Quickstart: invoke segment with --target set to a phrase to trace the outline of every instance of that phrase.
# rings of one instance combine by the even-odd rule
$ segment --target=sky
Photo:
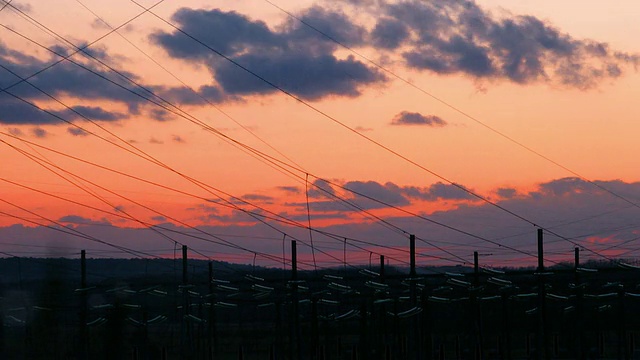
[[[63,0],[57,2],[0,0],[0,252],[5,256],[76,256],[82,248],[95,257],[172,257],[180,244],[188,245],[194,257],[271,266],[289,266],[289,240],[298,241],[302,268],[363,265],[384,254],[390,264],[405,266],[408,261],[408,234],[417,235],[418,265],[468,265],[477,250],[485,266],[522,266],[536,263],[536,229],[544,228],[547,265],[573,261],[573,249],[579,246],[584,260],[636,259],[638,255],[640,182],[637,165],[638,107],[640,50],[634,34],[640,33],[640,4],[633,0],[603,4],[597,1],[407,1],[347,0],[125,1]]]

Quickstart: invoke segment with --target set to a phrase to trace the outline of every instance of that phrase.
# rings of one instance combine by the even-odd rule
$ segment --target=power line
[[[85,54],[109,69],[118,74],[128,81],[146,91],[163,102],[180,111],[180,114],[150,99],[119,84],[88,68],[69,59],[67,60],[100,77],[127,91],[169,111],[192,122],[196,121],[207,129],[209,129],[217,135],[229,140],[235,144],[261,157],[268,162],[277,166],[277,165],[270,161],[270,159],[282,164],[282,161],[276,159],[246,145],[238,142],[212,128],[186,113],[184,113],[190,117],[188,118],[183,115],[183,111],[157,95],[150,90],[142,86],[129,77],[121,73],[85,51],[76,47],[78,51],[83,51]],[[55,100],[78,115],[91,122],[113,136],[124,142],[124,141],[112,133],[108,131],[74,109],[70,108],[61,102],[37,87],[30,83],[31,85],[51,98]],[[170,170],[177,173],[175,170],[168,167],[136,147],[128,143],[126,144],[142,153],[147,157],[153,160],[157,164]],[[28,18],[69,44],[75,47],[75,46],[36,20],[25,14],[23,15]],[[62,56],[54,51],[43,46],[29,38],[26,37],[7,27],[7,30],[11,31],[54,53],[59,56]],[[369,212],[343,199],[340,200],[366,213],[370,216],[372,216]],[[382,220],[382,224],[389,225],[389,223],[378,217],[374,216],[377,220]],[[405,235],[407,231],[404,231],[395,226],[391,226],[402,231]],[[44,111],[58,118],[60,117],[50,112]],[[35,106],[33,103],[27,102],[30,105]],[[178,173],[178,174],[185,178],[185,175]],[[20,76],[12,72],[15,76],[19,77]],[[291,172],[279,167],[289,173]],[[193,179],[187,179],[192,182],[193,182]],[[16,95],[10,93],[10,95],[14,96]],[[292,165],[284,164],[290,167]],[[335,195],[331,194],[332,196],[336,197]],[[302,171],[300,169],[295,170]],[[26,102],[23,98],[22,100]]]
[[[550,158],[492,127],[473,116],[467,113],[418,86],[378,63],[319,29],[303,19],[286,10],[269,0],[263,0],[308,27],[312,29],[329,40],[346,49],[388,74],[444,105],[502,137],[528,151],[598,188],[623,201],[635,207],[640,208],[640,205],[622,196],[591,180],[571,169]],[[331,117],[324,115],[333,121],[399,157],[415,165],[433,175],[451,184],[489,204],[490,204],[536,227],[542,227],[527,219],[473,192],[458,184],[454,183],[447,179],[427,169],[381,144],[371,139],[365,135],[343,124]],[[573,241],[549,230],[548,228],[542,228],[551,233],[576,245]],[[266,82],[274,87],[288,95],[295,98],[294,96],[267,81]],[[237,66],[246,70],[248,70],[224,56],[225,59],[229,60]],[[302,99],[295,99],[310,107]],[[185,34],[185,32],[172,25],[176,29]],[[151,12],[155,17],[160,18],[155,13]],[[263,80],[261,76],[256,76],[260,79]]]
[[[142,49],[136,45],[118,31],[114,31],[122,38],[156,65],[176,80],[185,87],[189,89],[195,95],[222,114],[222,115],[231,120],[245,131],[267,146],[285,159],[292,163],[300,168],[303,167],[300,165],[273,146],[260,137],[248,127],[238,121],[213,102],[208,99],[180,78]],[[113,29],[112,26],[80,0],[76,0],[76,2],[107,26]]]
[[[532,224],[532,225],[536,225],[534,223],[522,217],[520,217],[521,219],[526,221]],[[463,187],[443,178],[443,180],[447,181],[459,187],[463,188]],[[490,202],[490,203],[495,205],[496,206],[500,207],[499,205]],[[486,201],[490,201],[481,197],[480,198],[485,200]],[[309,104],[305,103],[307,106],[311,106]],[[426,171],[430,171],[428,169],[424,168]],[[519,216],[516,214],[511,214],[517,216]],[[404,158],[407,160],[410,160],[406,158]],[[469,190],[465,190],[468,192],[469,192]],[[305,102],[303,101],[302,101],[303,103]],[[138,95],[140,96],[139,93]],[[474,195],[477,196],[479,195]],[[299,98],[298,100],[300,100]],[[373,141],[372,139],[371,141]],[[471,194],[473,194],[472,192]],[[503,210],[505,210],[504,208]]]

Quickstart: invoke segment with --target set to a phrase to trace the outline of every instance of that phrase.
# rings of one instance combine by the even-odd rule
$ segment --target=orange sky
[[[94,136],[73,136],[65,123],[42,124],[34,119],[9,120],[0,113],[0,140],[53,163],[79,177],[102,201],[42,167],[4,143],[0,145],[1,178],[108,211],[123,210],[142,222],[157,223],[173,219],[192,225],[223,225],[237,221],[227,218],[215,220],[206,209],[218,191],[262,205],[264,210],[293,217],[306,224],[305,192],[307,172],[311,183],[319,177],[341,185],[357,182],[391,183],[400,188],[419,187],[425,197],[430,186],[451,181],[494,201],[507,200],[496,193],[499,188],[514,188],[521,196],[538,189],[538,185],[578,174],[589,180],[621,180],[629,185],[639,180],[636,159],[639,109],[635,106],[640,82],[636,60],[620,60],[622,52],[632,59],[640,51],[633,35],[639,32],[640,3],[625,0],[608,5],[593,1],[550,1],[524,2],[486,0],[475,3],[485,16],[496,23],[529,14],[570,40],[580,66],[598,68],[618,64],[622,73],[575,85],[562,85],[551,70],[567,59],[556,53],[542,53],[541,58],[550,78],[519,82],[504,75],[476,76],[460,69],[439,72],[407,66],[402,53],[432,45],[416,41],[389,51],[373,44],[371,32],[382,9],[370,7],[360,9],[338,2],[276,1],[277,5],[301,15],[313,5],[340,13],[370,33],[352,48],[431,95],[421,92],[386,73],[387,80],[358,85],[358,96],[344,96],[329,89],[318,98],[303,98],[313,109],[277,91],[267,94],[241,94],[235,99],[208,105],[178,104],[182,110],[233,139],[289,164],[286,171],[279,171],[184,118],[173,116],[164,122],[153,119],[154,105],[140,103],[138,113],[116,121],[99,122],[111,135],[80,119],[71,121],[125,147],[118,137],[178,171],[213,188],[195,185],[174,172],[143,160]],[[225,60],[208,53],[204,60],[173,57],[150,37],[155,33],[171,34],[175,31],[147,13],[135,21],[121,34],[190,86],[215,85],[213,69],[222,69]],[[62,4],[14,1],[14,5],[75,44],[88,43],[108,31],[107,27],[95,25],[96,19],[76,1],[67,0]],[[136,77],[137,81],[155,89],[180,87],[180,83],[115,33],[96,45],[108,55],[105,62]],[[106,219],[116,225],[116,217],[0,181],[2,199],[55,220],[71,215],[94,220]],[[305,28],[263,0],[244,0],[221,4],[220,13],[242,15],[248,23],[262,21],[272,34],[286,34],[287,25]],[[417,198],[397,206],[413,213],[427,214],[458,209],[463,203],[478,206],[481,202],[445,197]],[[23,19],[11,6],[0,12],[0,23],[47,46],[65,46]],[[115,26],[141,12],[133,2],[121,1],[116,5],[87,0],[84,4]],[[71,106],[98,107],[108,112],[128,114],[126,104],[110,98],[91,98],[61,89],[57,96]],[[0,49],[8,49],[44,62],[57,58],[2,27]],[[362,223],[362,215],[315,208],[314,227]],[[22,142],[17,137],[134,176],[191,194],[186,195],[111,173]],[[403,112],[435,116],[447,122],[445,126],[391,125],[392,118]],[[168,20],[179,8],[214,9],[216,2],[188,1],[162,3],[156,13]],[[578,57],[594,42],[607,43],[610,51],[606,57]],[[29,75],[28,60],[0,53],[8,67]],[[351,57],[374,71],[375,67],[349,51],[338,47],[328,52],[341,61]],[[6,203],[0,203],[1,212],[31,219],[37,217]],[[371,208],[375,215],[391,219],[408,215],[391,208]],[[40,96],[33,101],[44,108],[64,112],[64,107]],[[409,159],[410,163],[340,125],[335,120]],[[289,52],[302,56],[306,44],[292,40]],[[7,215],[0,215],[0,226],[26,222]],[[0,76],[2,88],[16,80],[5,73]],[[73,58],[97,70],[101,67],[77,55]],[[218,207],[216,215],[231,215],[229,207]],[[117,226],[141,227],[140,222],[126,221]],[[527,218],[537,223],[537,213],[524,210]],[[511,138],[521,146],[486,128],[483,124]],[[584,217],[598,212],[597,207],[584,210]],[[144,206],[136,205],[112,193],[134,200]],[[344,198],[353,199],[354,195],[338,191]],[[297,187],[297,194],[280,187]],[[254,50],[248,46],[237,58]],[[91,180],[107,190],[86,183]],[[613,208],[622,206],[611,199]],[[321,195],[311,201],[324,201]]]

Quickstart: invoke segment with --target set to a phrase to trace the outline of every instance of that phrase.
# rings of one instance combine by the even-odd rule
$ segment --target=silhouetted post
[[[415,250],[415,235],[411,234],[410,237],[410,276],[413,277],[416,275],[416,268],[415,255],[416,257]]]
[[[411,233],[409,238],[410,242],[410,292],[411,302],[413,306],[417,306],[416,276],[416,266],[415,239],[415,235]],[[409,354],[416,358],[419,358],[419,354],[418,345],[420,337],[419,334],[419,326],[418,321],[416,317],[412,317],[411,321],[412,327],[409,338]]]
[[[537,346],[536,352],[538,360],[544,358],[549,360],[550,356],[548,350],[548,345],[546,323],[546,291],[544,278],[543,274],[545,270],[544,265],[543,234],[543,229],[539,228],[537,232],[538,262],[538,311],[538,323]]]
[[[412,304],[416,306],[416,296],[417,298],[415,279],[416,275],[415,246],[415,235],[411,234],[409,239],[410,241],[410,293]]]
[[[86,251],[81,249],[81,255],[80,264],[81,270],[80,293],[81,297],[80,320],[79,318],[80,326],[80,359],[88,359],[88,330],[87,326],[88,318],[87,287],[86,266]]]
[[[474,251],[474,286],[476,286],[476,288],[479,284],[479,256],[477,251]]]
[[[291,246],[292,266],[292,279],[293,281],[297,281],[297,242],[293,239],[291,242]]]
[[[585,344],[584,338],[583,299],[583,292],[580,280],[579,268],[580,264],[580,251],[578,247],[575,247],[574,252],[574,272],[575,294],[576,320],[576,359],[581,360],[585,359],[585,353],[583,350],[583,344]]]
[[[291,242],[292,270],[292,304],[293,326],[293,332],[290,343],[291,359],[294,359],[294,354],[296,355],[295,359],[302,359],[301,347],[299,310],[298,289],[297,257],[297,242],[293,239]]]
[[[188,264],[187,251],[187,247],[186,245],[182,245],[182,262],[183,268],[182,273],[183,277],[182,281],[183,285],[187,285],[188,283]]]
[[[380,279],[383,284],[385,280],[385,259],[384,255],[380,255]]]

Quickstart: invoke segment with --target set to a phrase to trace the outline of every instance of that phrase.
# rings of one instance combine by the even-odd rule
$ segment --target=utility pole
[[[575,290],[576,324],[576,360],[585,360],[585,354],[583,350],[584,338],[584,333],[583,326],[584,328],[583,309],[583,290],[581,282],[579,270],[580,262],[580,251],[579,247],[574,247],[574,276]]]
[[[295,359],[302,360],[300,329],[298,287],[297,257],[297,242],[293,239],[291,242],[292,268],[292,283],[291,281],[292,292],[293,331],[290,341],[290,349],[291,359],[294,359],[294,354],[296,355]]]
[[[538,273],[538,323],[537,346],[536,352],[538,360],[545,359],[550,359],[549,347],[548,344],[546,304],[546,286],[544,278],[544,274],[545,270],[544,263],[543,234],[543,229],[539,228],[537,231],[538,265],[537,271]]]
[[[411,234],[410,237],[410,276],[413,277],[416,275],[416,270],[415,255],[416,257],[415,250],[415,235]]]
[[[416,292],[416,288],[415,279],[416,275],[415,244],[415,235],[411,234],[409,239],[410,241],[410,292],[412,304],[415,306],[417,301],[416,300],[417,295]]]
[[[410,292],[411,302],[413,306],[417,306],[416,273],[416,268],[415,235],[411,233],[409,238],[410,242],[410,277],[409,281],[410,285]],[[421,345],[419,323],[416,317],[412,317],[411,321],[412,327],[409,346],[409,352],[414,358],[419,359],[420,355],[419,346]]]

